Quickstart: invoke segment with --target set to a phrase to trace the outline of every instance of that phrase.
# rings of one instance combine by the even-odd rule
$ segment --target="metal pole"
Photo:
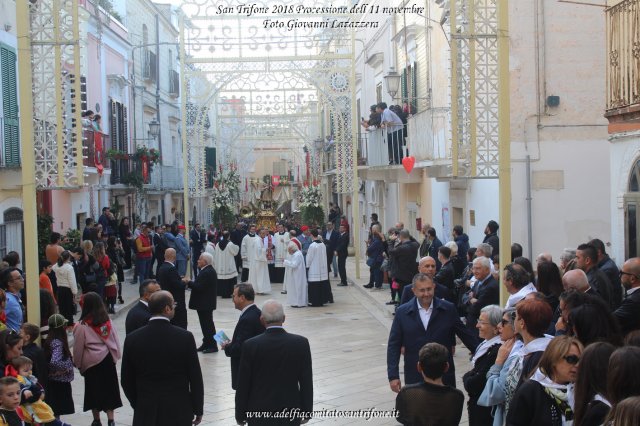
[[[355,90],[351,89],[351,123],[352,153],[351,157],[352,161],[352,170],[353,174],[352,181],[352,202],[355,256],[355,265],[356,279],[360,279],[360,247],[361,243],[360,239],[359,208],[359,192],[358,175],[357,148],[358,122],[355,116],[357,109],[356,95]],[[355,30],[352,28],[351,35],[351,83],[355,85],[356,77],[355,54]]]
[[[499,125],[498,130],[499,152],[499,219],[501,227],[500,243],[500,265],[506,265],[511,262],[510,256],[511,248],[511,172],[510,149],[510,85],[509,62],[508,0],[498,0],[497,5],[498,23],[497,34],[498,56],[498,117]],[[500,285],[500,297],[501,305],[506,303],[508,295],[503,285]]]
[[[456,27],[456,15],[455,0],[450,3],[450,25],[452,35],[452,42],[450,48],[451,74],[451,131],[452,139],[451,143],[452,155],[452,176],[458,176],[459,136],[460,138],[458,124],[459,120],[458,113],[458,74],[457,70],[458,66],[458,40],[453,37],[454,30]]]
[[[530,155],[526,155],[526,173],[527,195],[527,217],[528,249],[528,253],[529,259],[533,259],[532,224],[532,204],[531,181],[531,160]]]
[[[183,213],[184,225],[186,229],[185,236],[188,242],[189,234],[189,193],[188,170],[188,153],[187,134],[188,130],[187,115],[187,102],[188,90],[185,78],[185,64],[186,58],[184,32],[184,17],[181,13],[179,21],[180,33],[180,60],[181,71],[180,75],[181,81],[181,89],[180,93],[181,99],[181,120],[182,132],[181,136],[182,140],[183,162]],[[191,261],[187,260],[187,276],[190,276],[190,269]]]
[[[35,175],[35,152],[33,148],[33,108],[32,87],[31,44],[29,2],[20,0],[16,5],[16,25],[18,44],[19,91],[21,111],[20,116],[21,143],[23,147],[21,160],[22,198],[24,233],[24,242],[38,242],[37,227],[36,184]],[[39,273],[38,250],[37,244],[32,243],[24,245],[24,263],[26,276],[27,294],[27,313],[28,321],[35,324],[40,324],[40,303],[38,277]]]

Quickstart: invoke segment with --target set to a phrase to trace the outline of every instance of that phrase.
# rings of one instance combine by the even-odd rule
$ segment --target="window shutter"
[[[129,152],[128,140],[128,118],[127,107],[123,105],[122,112],[122,121],[123,125],[122,128],[122,133],[121,142],[122,150],[126,152]]]
[[[418,112],[417,109],[418,102],[417,101],[418,92],[417,87],[417,62],[414,62],[412,67],[411,82],[411,113],[414,114]]]
[[[19,116],[19,111],[18,107],[16,62],[17,58],[14,50],[4,46],[0,46],[0,65],[2,77],[2,90],[4,117],[4,157],[6,166],[20,166]]]
[[[407,101],[408,97],[408,85],[407,72],[407,68],[404,68],[402,72],[401,81],[401,95],[402,101],[403,103]]]

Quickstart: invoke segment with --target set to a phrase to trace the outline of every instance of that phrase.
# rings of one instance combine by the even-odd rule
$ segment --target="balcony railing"
[[[148,189],[183,190],[183,169],[171,166],[155,165],[152,171]]]
[[[407,136],[407,148],[410,155],[415,157],[416,161],[431,161],[449,159],[451,158],[451,141],[449,129],[448,108],[442,108],[440,109],[431,109],[415,115],[408,121]]]
[[[366,165],[369,166],[379,166],[388,165],[389,161],[387,143],[387,135],[385,129],[370,129],[362,132],[361,140],[361,153]]]
[[[97,167],[100,163],[103,168],[110,168],[110,161],[106,159],[106,153],[111,147],[109,135],[98,132],[89,127],[83,127],[83,165],[87,167]]]
[[[623,108],[636,104],[640,104],[640,0],[624,0],[607,9],[607,36],[608,40],[607,47],[608,60],[607,77],[607,110],[611,110]]]

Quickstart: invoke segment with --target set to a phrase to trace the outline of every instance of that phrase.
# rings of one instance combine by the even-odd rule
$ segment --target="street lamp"
[[[399,89],[401,80],[401,76],[395,71],[393,67],[392,67],[387,74],[382,78],[385,80],[388,94],[391,96],[392,100],[395,99],[395,95],[396,95]]]
[[[157,137],[160,131],[160,124],[155,118],[150,122],[148,123],[149,127],[149,133],[151,137],[155,140]]]

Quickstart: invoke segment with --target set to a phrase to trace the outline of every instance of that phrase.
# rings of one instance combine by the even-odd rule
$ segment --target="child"
[[[111,261],[108,271],[109,276],[106,285],[105,283],[104,295],[106,300],[106,304],[108,308],[108,313],[115,314],[115,306],[117,295],[117,290],[118,280],[116,270],[116,264]]]
[[[46,290],[51,293],[55,300],[55,295],[53,290],[51,281],[49,277],[51,273],[52,269],[52,263],[45,259],[40,261],[40,269],[39,284],[39,288]]]
[[[25,424],[23,420],[31,421],[31,418],[23,415],[20,405],[21,394],[19,381],[14,377],[4,377],[0,379],[0,426],[22,426]]]
[[[24,356],[19,356],[11,360],[12,365],[15,370],[11,373],[17,373],[16,377],[20,383],[21,398],[23,413],[25,410],[35,422],[47,424],[57,424],[52,408],[48,404],[43,401],[44,397],[44,390],[32,372],[33,364],[31,360]]]
[[[35,343],[40,335],[40,328],[34,324],[28,323],[23,323],[20,330],[20,335],[23,339],[23,355],[31,360],[33,364],[33,374],[38,378],[40,383],[46,391],[48,384],[48,361],[42,348]]]
[[[47,391],[47,402],[52,408],[57,417],[75,412],[74,404],[72,395],[71,382],[74,378],[74,372],[71,354],[69,348],[67,334],[65,328],[67,321],[61,314],[54,314],[48,320],[49,328],[49,332],[43,346],[48,361],[49,373]]]

